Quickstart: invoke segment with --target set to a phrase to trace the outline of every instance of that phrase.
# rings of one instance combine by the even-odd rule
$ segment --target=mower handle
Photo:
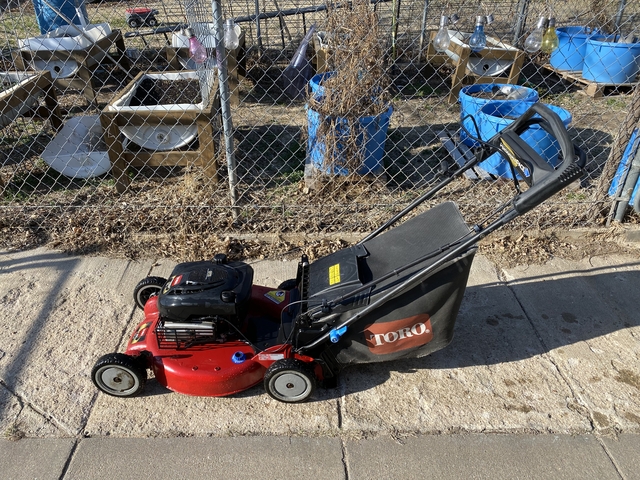
[[[501,140],[511,148],[511,152],[530,172],[529,178],[530,188],[516,196],[513,203],[514,208],[519,214],[523,214],[535,207],[580,177],[586,162],[586,154],[572,143],[566,128],[558,115],[542,103],[534,103],[527,111],[495,136],[490,143],[497,143]],[[560,146],[562,162],[554,169],[529,146],[517,136],[534,124],[540,126],[557,140]],[[536,113],[542,118],[533,118]]]

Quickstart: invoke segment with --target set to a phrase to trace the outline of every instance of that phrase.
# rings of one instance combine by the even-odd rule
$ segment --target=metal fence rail
[[[506,100],[505,82],[517,84],[561,113],[573,137],[588,153],[587,173],[580,183],[524,217],[513,228],[571,228],[604,224],[611,212],[612,196],[595,190],[615,141],[626,162],[611,191],[620,200],[631,162],[638,112],[632,108],[640,60],[640,3],[621,0],[571,0],[536,2],[525,0],[450,1],[384,0],[367,3],[366,8],[375,14],[375,39],[356,13],[362,1],[325,4],[295,0],[222,1],[217,23],[215,4],[201,0],[116,2],[106,0],[75,6],[55,0],[11,1],[0,4],[2,54],[0,104],[0,237],[3,247],[45,244],[84,251],[106,250],[130,255],[155,254],[194,259],[222,249],[237,255],[259,254],[253,238],[269,238],[285,250],[328,236],[354,238],[374,229],[439,179],[448,153],[446,145],[461,136],[459,93],[471,85],[495,83],[492,100]],[[374,125],[389,111],[389,126],[377,152],[339,154],[342,140],[326,136],[326,125],[336,119],[314,111],[306,86],[314,74],[351,68],[352,83],[344,86],[356,105],[368,104],[374,111],[383,91],[389,101],[373,113]],[[472,178],[456,180],[444,195],[456,201],[470,222],[477,221],[509,195],[512,183],[498,158]],[[555,18],[561,45],[551,53],[522,51],[540,16]],[[454,46],[443,52],[434,51],[433,40],[442,16],[460,18],[447,26]],[[479,15],[492,53],[464,51]],[[354,34],[368,47],[353,67],[344,67],[349,58],[343,48]],[[576,28],[588,44],[587,70],[575,69]],[[238,46],[229,46],[222,22],[234,18]],[[532,143],[554,162],[553,146],[537,135]],[[631,196],[624,220],[638,221]],[[487,128],[494,128],[506,119],[486,114]],[[469,94],[472,109],[490,100]],[[306,35],[310,43],[304,52],[298,49]],[[371,92],[356,94],[370,80]],[[354,110],[341,114],[347,119],[361,114]],[[202,47],[201,63],[192,51]],[[80,25],[70,30],[65,19]],[[522,88],[516,102],[524,103]]]

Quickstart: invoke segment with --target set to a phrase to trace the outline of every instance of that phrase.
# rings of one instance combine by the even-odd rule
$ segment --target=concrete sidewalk
[[[503,269],[481,256],[476,258],[451,345],[426,358],[354,367],[343,372],[337,390],[318,390],[310,403],[286,406],[269,398],[259,386],[230,398],[189,397],[169,392],[150,379],[144,396],[122,400],[97,393],[89,378],[94,361],[104,353],[123,350],[132,328],[142,317],[130,298],[134,285],[147,274],[166,276],[174,266],[171,262],[136,262],[96,257],[74,257],[43,249],[17,253],[0,253],[0,304],[2,308],[0,346],[0,430],[7,437],[31,437],[16,442],[0,441],[0,472],[17,472],[5,478],[42,478],[27,467],[43,468],[51,478],[132,478],[137,463],[146,473],[136,477],[175,477],[191,458],[192,469],[183,478],[229,478],[229,468],[278,479],[313,475],[325,478],[394,478],[402,475],[462,478],[487,476],[541,478],[640,478],[640,316],[638,312],[640,256],[598,257],[578,262],[555,259],[545,265]],[[296,262],[262,262],[254,264],[256,283],[273,286],[295,274]]]
[[[210,479],[257,478],[295,480],[311,478],[336,480],[343,479],[469,479],[473,478],[502,479],[634,479],[640,478],[640,434],[622,434],[616,439],[585,435],[570,436],[562,435],[469,434],[465,435],[440,435],[399,438],[383,437],[366,440],[346,440],[336,437],[310,438],[306,437],[164,438],[144,438],[24,439],[18,442],[0,441],[0,477],[8,479],[63,479],[68,480],[105,479]]]

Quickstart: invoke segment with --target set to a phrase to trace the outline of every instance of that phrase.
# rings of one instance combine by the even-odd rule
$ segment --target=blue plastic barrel
[[[588,39],[603,40],[607,37],[597,30],[593,30],[589,27],[579,26],[570,26],[556,29],[559,43],[558,48],[551,53],[550,60],[551,66],[559,70],[568,71],[582,71],[584,63],[587,43]]]
[[[504,101],[502,102],[490,102],[483,106],[477,116],[482,140],[488,140],[526,112],[530,106],[521,102]],[[533,125],[519,136],[545,160],[554,167],[558,164],[558,155],[561,150],[557,140],[538,125]],[[500,153],[495,153],[479,164],[481,168],[490,173],[505,178],[513,179],[509,164]],[[572,114],[566,110],[556,106],[544,104],[560,116],[566,128],[572,122]]]
[[[358,134],[357,141],[360,146],[364,143],[364,158],[363,165],[357,170],[357,174],[383,174],[384,167],[382,162],[389,123],[393,109],[391,105],[387,111],[375,116],[367,116],[358,118]],[[325,164],[326,146],[323,140],[318,134],[318,130],[322,121],[326,121],[326,117],[307,106],[308,131],[307,148],[309,160],[316,168],[326,173],[340,175],[349,175],[349,171],[345,166],[346,160],[340,151],[340,138],[348,138],[350,134],[349,121],[345,118],[336,117],[336,139],[338,147],[338,152],[328,165]]]
[[[340,151],[340,137],[348,138],[350,134],[349,121],[345,118],[335,117],[337,151],[335,157],[327,165],[325,161],[326,151],[326,146],[322,138],[319,138],[318,130],[322,122],[328,119],[307,105],[308,135],[307,144],[308,160],[317,169],[329,174],[346,175],[350,173],[345,166],[346,162]],[[365,116],[358,119],[358,127],[359,133],[357,139],[359,145],[364,144],[364,160],[362,165],[356,173],[363,175],[368,174],[382,174],[384,169],[383,163],[384,149],[391,115],[394,107],[389,106],[388,110],[376,116]],[[316,75],[310,80],[309,85],[311,92],[315,94],[316,99],[321,101],[324,90],[321,84],[323,80],[333,75],[334,71]]]
[[[33,0],[34,8],[36,17],[41,33],[45,34],[54,30],[60,27],[70,25],[58,12],[71,20],[76,25],[83,25],[76,9],[74,0],[47,0],[47,3],[41,0]],[[81,2],[81,6],[80,10],[85,20],[88,19],[85,2]]]
[[[640,71],[640,43],[620,43],[604,41],[599,41],[591,39],[586,42],[585,57],[582,72],[582,78],[600,83],[622,84],[634,82],[636,77]]]
[[[502,88],[510,88],[518,91],[520,98],[516,102],[530,105],[538,101],[539,97],[538,92],[534,89],[518,85],[488,84],[474,84],[462,88],[459,94],[461,124],[470,132],[475,135],[476,130],[473,121],[468,115],[476,116],[482,107],[490,102],[495,102],[495,99],[482,98],[472,95],[479,93],[496,91]],[[469,146],[477,146],[478,143],[470,138],[463,128],[460,133],[460,137],[463,143]]]
[[[323,96],[324,90],[321,84],[325,80],[336,74],[333,72],[327,72],[325,73],[317,74],[313,76],[309,82],[309,86],[312,93],[316,94],[316,96]]]

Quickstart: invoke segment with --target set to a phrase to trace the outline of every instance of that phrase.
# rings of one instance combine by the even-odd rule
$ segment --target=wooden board
[[[35,112],[39,117],[50,120],[55,130],[59,130],[63,123],[59,109],[56,95],[50,73],[47,71],[43,72],[33,72],[33,76],[24,83],[14,90],[7,90],[0,93],[0,114],[6,111],[10,111],[27,101],[29,97],[40,94],[44,95],[45,105],[43,110],[39,109]]]
[[[426,55],[426,61],[437,66],[447,63],[453,66],[452,85],[448,99],[449,103],[455,103],[458,99],[459,92],[464,85],[479,83],[512,84],[517,84],[524,60],[524,52],[518,49],[497,51],[486,48],[477,54],[488,60],[500,60],[513,61],[506,77],[500,76],[481,76],[467,72],[467,66],[472,50],[466,45],[462,45],[452,42],[449,49],[457,55],[459,59],[455,61],[445,54],[436,52],[432,43],[437,31],[433,30],[430,35]],[[510,46],[498,40],[488,36],[486,41],[490,47]]]
[[[571,82],[580,84],[586,87],[581,91],[592,98],[599,98],[605,95],[605,89],[619,90],[620,88],[627,89],[632,89],[637,86],[640,82],[626,83],[617,84],[613,83],[599,83],[582,78],[582,71],[572,71],[560,70],[548,64],[543,64],[542,67],[556,74],[562,78]]]
[[[87,100],[91,103],[95,103],[96,93],[94,82],[96,71],[102,63],[113,63],[105,56],[114,46],[117,50],[118,66],[126,71],[130,71],[131,65],[125,53],[125,46],[123,37],[120,30],[114,30],[108,35],[86,48],[68,51],[64,50],[39,50],[35,51],[21,50],[14,53],[14,63],[18,69],[26,70],[31,68],[31,64],[35,60],[48,62],[53,60],[65,62],[70,60],[78,63],[79,67],[75,74],[67,78],[54,79],[54,84],[61,89],[72,88],[80,90]]]
[[[122,193],[129,186],[130,180],[127,174],[127,169],[132,166],[177,166],[194,165],[202,167],[205,174],[215,182],[217,178],[217,168],[215,156],[213,120],[220,108],[217,79],[211,87],[209,105],[205,106],[201,112],[175,111],[147,111],[143,112],[117,111],[109,108],[122,97],[132,90],[144,73],[140,72],[107,106],[100,114],[100,119],[104,132],[104,138],[108,148],[108,152],[117,191]],[[184,148],[166,151],[151,151],[134,147],[126,149],[120,127],[129,126],[158,125],[158,124],[181,125],[198,125],[197,147],[186,150]]]

